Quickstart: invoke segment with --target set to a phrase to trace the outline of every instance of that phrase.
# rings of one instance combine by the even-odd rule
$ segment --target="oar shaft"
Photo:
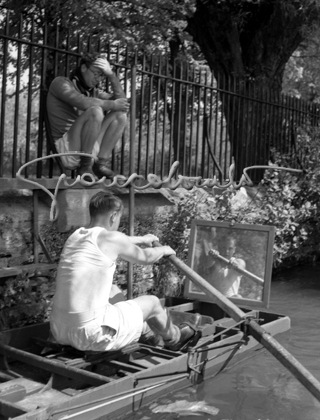
[[[250,320],[249,327],[250,332],[252,336],[266,348],[271,354],[299,380],[312,394],[320,402],[320,382],[289,352],[278,342],[269,334],[254,320]]]
[[[212,258],[216,259],[222,263],[226,265],[230,265],[232,268],[234,270],[242,274],[251,279],[257,283],[261,285],[265,284],[263,279],[244,269],[240,267],[234,266],[229,262],[231,261],[222,256],[211,251],[213,251],[214,250],[210,250],[208,254],[212,256]]]
[[[168,257],[172,264],[175,266],[184,274],[206,294],[206,296],[210,297],[214,303],[218,304],[218,306],[222,309],[231,317],[238,322],[242,320],[245,315],[245,313],[241,310],[221,293],[195,272],[178,258],[174,254]]]

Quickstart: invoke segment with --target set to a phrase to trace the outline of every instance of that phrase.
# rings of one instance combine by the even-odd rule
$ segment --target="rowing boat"
[[[199,312],[202,316],[198,332],[200,338],[196,345],[190,347],[182,353],[138,343],[130,345],[120,351],[100,353],[84,353],[70,347],[58,345],[49,341],[49,324],[45,323],[0,332],[0,419],[35,420],[59,419],[64,420],[113,419],[135,410],[164,394],[198,383],[251,356],[261,347],[250,331],[249,324],[254,321],[270,336],[287,332],[290,327],[290,320],[287,316],[263,310],[245,308],[240,309],[244,315],[240,321],[235,321],[216,303],[205,302],[182,298],[165,298],[161,302],[170,309],[173,320],[180,320]]]

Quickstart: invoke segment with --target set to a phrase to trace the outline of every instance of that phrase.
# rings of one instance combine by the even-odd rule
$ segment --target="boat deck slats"
[[[49,360],[43,357],[0,343],[0,352],[3,356],[12,358],[19,361],[59,375],[69,377],[73,379],[83,380],[92,385],[99,386],[111,382],[113,379],[74,367],[66,365],[60,361],[53,360]]]
[[[111,366],[121,369],[123,371],[131,373],[136,373],[144,370],[146,368],[135,366],[135,365],[122,362],[115,360],[113,361],[106,361],[106,365],[107,363],[110,367]]]

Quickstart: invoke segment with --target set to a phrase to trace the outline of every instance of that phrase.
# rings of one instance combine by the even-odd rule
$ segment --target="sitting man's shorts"
[[[50,327],[52,335],[58,343],[72,346],[83,351],[101,351],[118,350],[133,342],[137,342],[141,335],[144,325],[143,320],[143,316],[140,306],[133,300],[125,300],[112,305],[108,304],[107,306],[95,311],[76,313],[66,313],[57,308],[53,308],[50,318]]]
[[[72,170],[76,169],[79,165],[80,161],[80,156],[72,155],[68,155],[64,156],[61,156],[60,158],[62,162],[64,167],[67,169]],[[58,153],[67,153],[70,151],[69,147],[68,132],[66,132],[63,136],[63,137],[55,141],[55,146],[56,148]],[[97,156],[99,152],[100,148],[99,143],[96,141],[93,148],[92,153],[92,155]]]

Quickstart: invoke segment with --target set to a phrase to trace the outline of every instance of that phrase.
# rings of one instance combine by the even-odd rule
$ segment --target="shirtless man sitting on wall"
[[[166,348],[173,350],[179,350],[193,337],[195,332],[188,324],[174,325],[167,311],[156,296],[149,295],[111,304],[108,299],[115,294],[116,288],[112,285],[117,257],[133,263],[144,264],[151,264],[163,257],[175,254],[174,250],[168,246],[152,247],[152,243],[159,238],[151,234],[140,237],[128,236],[118,231],[124,205],[119,198],[109,193],[100,191],[92,198],[89,205],[91,221],[88,228],[82,227],[75,231],[66,241],[59,263],[56,282],[56,289],[50,321],[51,333],[58,343],[70,345],[80,350],[89,351],[97,351],[118,350],[130,343],[140,340],[147,343],[156,344],[162,339]],[[143,249],[139,245],[148,246]]]

